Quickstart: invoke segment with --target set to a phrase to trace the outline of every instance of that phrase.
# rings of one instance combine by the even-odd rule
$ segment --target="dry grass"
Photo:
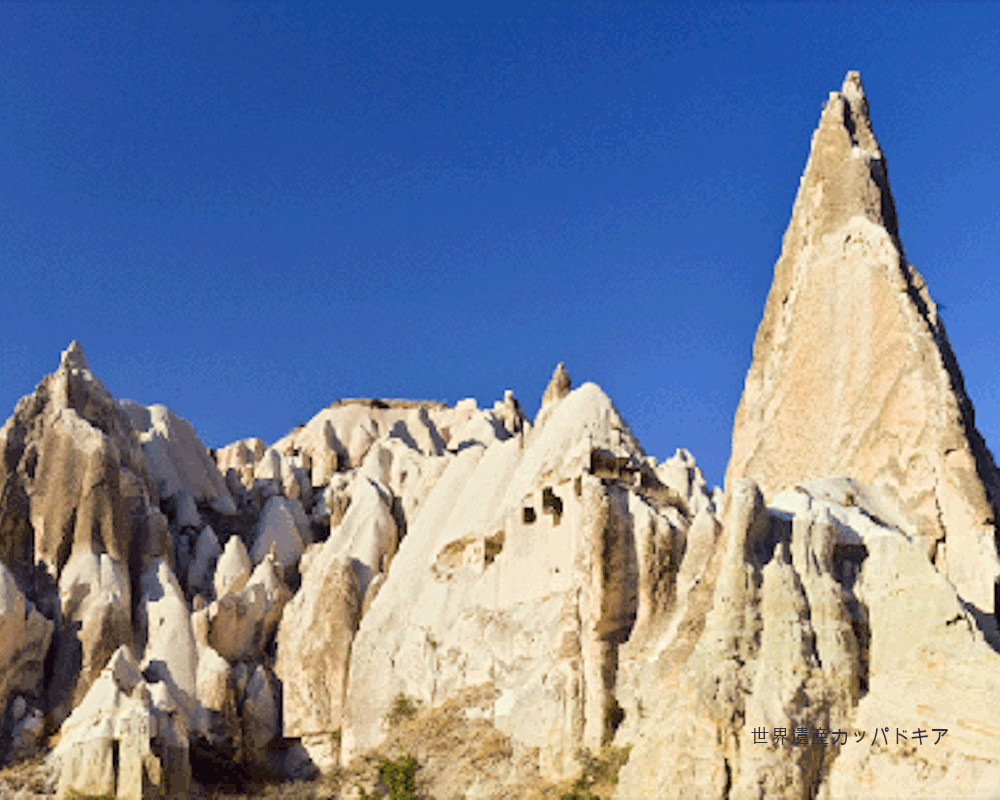
[[[54,791],[54,776],[51,770],[46,764],[43,755],[39,755],[31,759],[0,769],[0,797],[50,797]]]

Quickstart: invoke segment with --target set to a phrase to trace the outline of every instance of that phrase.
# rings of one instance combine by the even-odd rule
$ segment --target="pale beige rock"
[[[387,570],[398,545],[398,533],[396,521],[392,512],[392,497],[384,485],[370,476],[370,472],[362,467],[349,487],[351,502],[341,522],[331,531],[328,543],[334,551],[350,559],[358,574],[360,591],[363,595],[372,577]],[[370,469],[370,460],[365,460]]]
[[[181,800],[190,797],[190,764],[188,760],[186,722],[180,716],[168,687],[163,684],[147,684],[128,648],[120,648],[112,657],[93,683],[82,701],[63,725],[59,741],[51,756],[59,771],[57,797],[68,798],[76,794],[117,797],[123,800],[144,800],[151,798]]]
[[[549,383],[544,391],[541,402],[541,407],[543,408],[551,403],[562,399],[569,394],[572,388],[571,380],[563,362],[559,362],[554,371]]]
[[[2,476],[5,498],[19,498],[19,502],[0,506],[0,527],[7,552],[0,553],[0,559],[10,564],[30,558],[44,563],[52,574],[57,576],[73,549],[104,551],[117,560],[127,562],[133,541],[145,519],[145,508],[153,492],[146,463],[127,416],[89,369],[80,346],[74,341],[63,354],[58,370],[40,383],[34,394],[22,399],[0,433],[4,459]],[[28,553],[21,538],[28,536],[29,524],[34,533],[34,553]]]
[[[501,414],[494,416],[477,408],[474,400],[468,399],[453,407],[431,401],[381,400],[350,399],[338,401],[275,443],[272,447],[280,453],[297,458],[310,465],[310,480],[313,487],[326,486],[336,471],[360,466],[373,444],[396,437],[422,454],[441,454],[446,449],[454,449],[464,440],[456,435],[472,420],[490,415],[495,424],[479,428],[476,434],[487,439],[486,443],[510,436],[520,429],[524,414],[512,403],[498,403]],[[240,465],[234,444],[220,451],[220,469]]]
[[[267,448],[265,443],[256,437],[240,440],[215,451],[215,460],[220,473],[227,476],[227,485],[232,495],[234,486],[229,484],[228,477],[231,469],[234,473],[238,483],[245,489],[251,488],[253,484],[253,476],[255,464],[261,459]]]
[[[139,605],[138,623],[140,640],[146,642],[142,663],[157,679],[171,684],[173,692],[184,705],[187,714],[192,716],[197,687],[198,655],[190,618],[190,613],[183,591],[168,564],[161,559],[145,570],[140,581],[141,594]]]
[[[259,763],[264,761],[269,747],[281,737],[282,725],[280,708],[281,688],[273,673],[263,665],[258,665],[248,681],[242,707],[244,753],[248,759]]]
[[[276,672],[282,682],[284,735],[308,740],[307,750],[318,767],[330,768],[336,765],[337,752],[332,743],[335,735],[340,729],[351,643],[357,625],[361,604],[360,583],[350,560],[328,541],[318,552],[303,579],[302,587],[285,609],[278,633]]]
[[[768,498],[785,486],[826,476],[845,475],[892,492],[909,517],[908,531],[921,537],[938,566],[968,601],[992,612],[994,579],[1000,571],[994,538],[998,482],[996,467],[977,430],[958,366],[922,277],[903,255],[884,159],[869,123],[868,105],[857,74],[851,72],[840,92],[831,93],[816,131],[754,347],[754,355],[734,425],[732,454],[726,473],[727,486],[743,475],[756,480]]]
[[[266,504],[257,525],[254,543],[250,556],[253,564],[259,564],[272,549],[278,561],[287,569],[294,567],[306,547],[312,540],[308,521],[301,504],[298,500],[284,497],[270,497]]]
[[[261,587],[264,592],[264,607],[265,611],[259,632],[261,647],[266,647],[276,633],[283,614],[284,608],[293,596],[282,576],[283,569],[274,556],[268,555],[262,561],[254,570],[247,582],[247,588],[257,586]]]
[[[172,497],[183,491],[195,500],[205,502],[221,514],[234,514],[236,510],[233,500],[218,468],[194,430],[191,424],[163,405],[143,406],[132,401],[121,401],[121,406],[125,409],[138,436],[150,471],[159,484],[161,498]]]
[[[0,432],[0,560],[35,587],[32,602],[56,623],[54,664],[55,678],[49,687],[49,706],[53,720],[61,721],[84,692],[114,648],[131,640],[131,609],[127,588],[120,592],[101,582],[105,576],[115,585],[129,585],[127,566],[134,555],[138,561],[163,549],[165,543],[162,519],[153,506],[157,492],[129,418],[90,370],[78,342],[67,348],[55,373],[43,379],[33,394],[22,399]],[[43,581],[34,564],[40,564],[49,577]],[[78,559],[67,577],[62,574],[73,559]],[[100,587],[88,585],[91,579],[99,579]],[[123,574],[112,578],[113,569]]]
[[[696,609],[700,589],[692,589],[690,618],[667,625],[657,648],[646,647],[647,666],[639,675],[639,701],[628,712],[640,718],[621,727],[616,743],[631,745],[631,755],[619,778],[617,797],[794,798],[960,796],[995,785],[1000,769],[1000,747],[988,714],[1000,657],[988,646],[952,586],[928,562],[919,545],[877,516],[891,511],[881,490],[841,478],[806,484],[778,494],[769,512],[752,482],[736,481],[729,504],[725,551],[717,550],[702,577],[711,594],[710,611],[702,616]],[[852,731],[848,745],[771,746],[770,735],[779,726],[793,735],[796,728],[836,730]],[[895,743],[895,728],[919,727],[952,728],[958,735],[930,750]],[[888,747],[855,746],[854,733],[888,725],[893,735]],[[754,728],[768,730],[768,744],[754,744]]]
[[[210,742],[233,746],[236,752],[241,751],[242,731],[238,710],[236,687],[232,667],[209,643],[210,620],[208,610],[202,608],[191,615],[192,631],[196,642],[198,659],[196,696],[197,702],[197,729],[203,733]]]
[[[214,531],[210,525],[206,525],[200,532],[196,541],[194,557],[187,574],[187,585],[191,595],[200,594],[204,597],[208,597],[212,590],[212,580],[217,563],[223,552],[222,548]]]
[[[277,629],[284,607],[291,598],[291,592],[279,574],[284,569],[269,553],[261,562],[240,591],[230,591],[209,605],[202,613],[207,621],[206,641],[217,653],[230,662],[258,660]]]
[[[49,690],[49,702],[60,722],[84,695],[87,689],[112,654],[123,644],[133,644],[131,581],[127,566],[106,553],[98,554],[84,551],[75,553],[64,566],[59,581],[59,605],[61,622],[55,638],[54,673]]]
[[[495,441],[487,447],[466,447],[451,458],[407,523],[407,532],[374,599],[369,601],[351,650],[342,744],[345,761],[377,744],[386,733],[386,719],[399,693],[433,708],[467,689],[487,683],[498,691],[486,714],[496,727],[524,748],[537,748],[540,767],[546,775],[567,776],[575,772],[580,747],[599,748],[614,719],[614,667],[618,645],[627,637],[640,605],[655,604],[670,591],[669,563],[682,539],[688,521],[678,510],[639,494],[656,482],[634,438],[605,395],[594,384],[585,384],[554,405],[543,426],[523,426],[523,435]],[[503,405],[513,416],[519,408],[511,395]],[[311,580],[319,567],[312,564],[305,578]],[[636,538],[643,540],[641,556],[636,554]],[[616,475],[603,477],[605,463]]]
[[[234,535],[229,538],[217,563],[213,579],[213,583],[216,598],[220,599],[230,592],[238,592],[242,590],[250,576],[253,565],[242,540],[238,535]]]

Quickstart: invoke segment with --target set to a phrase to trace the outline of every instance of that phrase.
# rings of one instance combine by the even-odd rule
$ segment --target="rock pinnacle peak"
[[[841,93],[850,100],[862,100],[866,102],[864,89],[859,72],[854,70],[847,72],[841,89]]]
[[[77,340],[73,340],[66,349],[62,352],[60,366],[67,369],[76,370],[89,370],[89,366],[84,353],[82,346]]]
[[[903,254],[884,159],[868,119],[868,104],[857,72],[848,72],[842,91],[830,94],[817,127],[754,347],[753,358],[736,418],[726,485],[746,476],[756,481],[766,497],[786,486],[840,474],[883,489],[909,514],[911,533],[925,545],[929,555],[968,600],[985,609],[993,609],[993,580],[1000,572],[994,539],[1000,483],[994,463],[975,427],[971,404],[964,393],[961,374],[923,279]]]
[[[561,399],[569,394],[572,388],[571,380],[563,362],[559,362],[554,370],[549,383],[543,395],[541,403],[543,407],[550,403]]]

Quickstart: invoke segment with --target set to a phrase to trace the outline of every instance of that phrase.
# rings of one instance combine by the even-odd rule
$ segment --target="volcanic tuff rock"
[[[669,594],[695,501],[662,484],[625,423],[600,389],[588,382],[562,399],[543,423],[516,438],[460,452],[452,458],[411,520],[385,583],[362,619],[350,653],[342,742],[346,760],[378,744],[387,733],[386,723],[400,694],[432,708],[485,683],[497,692],[484,717],[519,748],[538,748],[542,773],[557,776],[572,775],[581,746],[597,750],[616,725],[614,691],[618,647],[628,638],[636,618]],[[711,509],[709,497],[699,501]]]
[[[57,720],[63,720],[119,645],[133,642],[129,563],[160,554],[165,545],[166,523],[155,504],[157,495],[141,449],[126,414],[91,372],[79,344],[74,341],[62,355],[58,370],[40,383],[35,392],[19,401],[13,415],[0,430],[0,498],[0,559],[10,567],[23,591],[46,617],[55,622],[54,680],[48,685],[50,709]]]
[[[683,450],[661,463],[646,455],[607,396],[592,382],[573,389],[564,365],[557,365],[533,425],[511,391],[492,406],[373,400],[339,401],[271,446],[245,439],[213,454],[224,478],[190,426],[164,407],[115,402],[91,373],[76,343],[0,431],[0,758],[27,756],[62,724],[48,765],[59,772],[58,791],[136,797],[188,797],[206,763],[293,775],[378,761],[371,748],[419,754],[438,797],[554,796],[593,765],[622,763],[617,797],[829,798],[992,795],[1000,784],[1000,730],[990,716],[1000,695],[997,628],[983,609],[997,564],[992,535],[995,473],[980,439],[940,322],[918,274],[903,259],[885,170],[855,73],[823,111],[759,335],[737,421],[726,495],[708,487],[691,454]],[[779,728],[850,732],[847,744],[774,745]],[[938,743],[914,743],[917,728],[948,730]],[[866,737],[888,726],[888,740],[872,746]]]
[[[638,691],[644,702],[634,723],[621,729],[617,743],[632,745],[631,758],[620,774],[618,797],[821,798],[869,796],[988,796],[1000,782],[1000,732],[990,717],[992,704],[1000,694],[1000,660],[947,580],[934,569],[918,546],[895,526],[898,520],[879,520],[886,507],[880,491],[843,478],[808,483],[778,494],[768,509],[754,483],[741,478],[732,488],[723,549],[717,551],[703,577],[713,596],[707,614],[675,612],[675,620],[645,646],[649,661]],[[796,728],[851,731],[847,745],[773,746],[771,732],[780,727],[792,736]],[[916,729],[947,728],[947,737],[932,750],[895,738],[897,727],[906,735]],[[870,739],[886,725],[891,725],[887,746],[872,747]],[[767,730],[766,743],[755,744],[753,729]],[[856,746],[855,731],[867,731],[865,746]]]
[[[923,278],[904,256],[884,158],[869,122],[868,104],[857,72],[849,72],[840,92],[832,92],[822,113],[777,264],[733,430],[732,452],[726,475],[727,487],[743,475],[755,479],[768,499],[785,486],[827,476],[844,475],[888,489],[908,517],[907,532],[920,537],[927,552],[967,600],[986,610],[993,610],[993,582],[1000,570],[996,554],[995,522],[1000,486],[994,462],[975,427],[972,407],[964,391],[962,377]]]

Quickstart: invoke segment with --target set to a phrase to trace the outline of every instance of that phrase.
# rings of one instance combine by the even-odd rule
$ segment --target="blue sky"
[[[210,447],[253,434],[272,441],[338,397],[367,396],[494,400],[510,387],[533,414],[555,362],[564,359],[575,382],[596,380],[611,396],[651,455],[664,458],[680,445],[692,450],[711,482],[721,482],[735,412],[783,232],[823,101],[850,69],[861,69],[900,215],[902,241],[939,303],[987,444],[1000,447],[1000,269],[1000,126],[1000,7],[992,4],[469,4],[406,5],[0,5],[0,416],[56,365],[59,352],[73,337],[82,341],[93,368],[116,396],[167,404],[194,424]]]

